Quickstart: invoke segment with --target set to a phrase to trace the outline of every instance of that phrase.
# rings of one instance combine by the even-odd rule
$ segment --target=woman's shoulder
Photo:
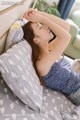
[[[36,61],[36,66],[38,71],[41,76],[43,75],[45,71],[45,67],[43,59],[39,60]]]
[[[41,77],[42,76],[43,76],[47,74],[51,67],[54,62],[53,60],[53,63],[49,63],[51,62],[47,60],[48,59],[43,58],[39,60],[37,60],[36,65],[38,71]]]
[[[49,62],[51,61],[48,61],[43,58],[36,61],[36,66],[38,71],[41,76],[45,75],[46,74],[47,74],[51,67],[54,63],[57,62],[63,58],[61,55],[60,57],[57,61],[54,62],[54,59],[52,63]]]

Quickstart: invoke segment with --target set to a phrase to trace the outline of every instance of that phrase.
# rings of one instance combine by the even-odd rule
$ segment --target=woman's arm
[[[31,8],[29,9],[24,13],[23,17],[26,18],[28,17],[28,13],[33,12],[31,11],[35,11],[40,14],[41,14],[49,19],[62,27],[67,31],[69,31],[70,25],[64,20],[54,15],[49,14],[41,11],[39,11],[36,9]]]
[[[62,41],[65,37],[65,41],[67,38],[67,41],[70,36],[70,34],[64,29],[62,28],[64,27],[62,27],[58,24],[55,22],[51,20],[46,17],[45,16],[42,22],[42,23],[46,25],[51,29],[53,33],[56,33],[54,34],[58,36],[57,37]]]
[[[49,14],[44,12],[39,11],[39,13],[46,17],[57,24],[64,28],[65,30],[69,32],[70,26],[66,21],[54,15]]]
[[[65,36],[65,41],[67,38],[67,41],[69,37],[70,39],[70,34],[62,27],[55,22],[49,19],[43,15],[41,13],[40,15],[38,11],[37,13],[34,9],[33,11],[28,11],[27,15],[27,19],[32,22],[39,22],[43,24],[48,26],[52,31],[55,35],[57,35],[58,38],[62,41],[64,38]]]
[[[47,18],[45,16],[42,22],[43,22],[43,24],[47,25],[55,34],[57,36],[58,39],[57,39],[57,42],[59,42],[60,45],[58,46],[58,43],[57,44],[55,44],[56,46],[58,48],[58,47],[61,48],[61,46],[62,46],[62,48],[66,48],[68,43],[69,43],[71,36],[67,31],[57,24],[54,22]],[[64,40],[64,39],[66,39]],[[62,45],[64,45],[62,46]],[[56,42],[56,41],[55,42]],[[60,42],[59,41],[60,41]],[[64,47],[63,47],[64,46]],[[58,50],[58,49],[57,50]]]
[[[67,31],[57,24],[49,19],[47,19],[46,17],[44,18],[42,23],[48,26],[57,36],[57,38],[54,42],[54,44],[50,53],[48,54],[50,55],[45,56],[45,57],[41,64],[45,63],[44,67],[45,65],[45,68],[47,63],[47,66],[51,66],[56,60],[58,60],[63,53],[66,48],[68,45],[70,41],[71,37],[71,36]]]
[[[50,20],[54,22],[63,28],[68,32],[69,32],[70,26],[66,21],[58,17],[44,12],[40,11],[38,11],[40,15],[41,14],[46,17]],[[56,43],[57,38],[58,40],[57,36],[54,40],[49,43],[49,49],[52,50]]]
[[[55,45],[53,49],[54,50],[55,50],[59,52],[59,54],[63,54],[62,53],[69,43],[71,36],[67,31],[53,21],[52,21],[46,17],[40,14],[35,12],[34,10],[31,14],[30,12],[28,17],[30,21],[35,22],[39,22],[48,26],[55,34],[55,36],[56,34],[58,39],[55,41]]]

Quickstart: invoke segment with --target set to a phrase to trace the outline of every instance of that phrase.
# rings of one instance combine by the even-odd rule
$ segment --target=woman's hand
[[[29,15],[29,13],[35,12],[39,14],[41,14],[39,13],[41,12],[36,9],[30,8],[24,13],[23,18],[28,19]]]
[[[36,11],[32,11],[28,13],[27,18],[29,21],[34,22],[38,22],[43,23],[43,21],[45,17],[37,12]]]

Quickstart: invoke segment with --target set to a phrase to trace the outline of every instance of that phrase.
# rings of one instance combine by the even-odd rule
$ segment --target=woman
[[[60,91],[69,97],[75,104],[79,105],[80,103],[80,90],[79,92],[80,84],[80,74],[76,73],[77,72],[72,71],[69,63],[62,55],[63,52],[68,45],[70,41],[71,37],[68,31],[69,31],[69,25],[63,20],[53,15],[49,15],[49,14],[43,12],[37,11],[36,10],[32,8],[25,12],[25,13],[23,17],[29,20],[30,21],[23,26],[24,37],[31,46],[32,48],[32,58],[33,64],[38,75],[40,79],[40,81],[43,81],[45,86],[55,90]],[[55,37],[56,34],[56,39]]]

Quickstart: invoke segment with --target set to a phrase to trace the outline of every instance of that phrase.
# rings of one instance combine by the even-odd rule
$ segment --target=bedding
[[[42,107],[41,111],[37,112],[34,111],[27,106],[14,94],[13,93],[9,88],[3,79],[1,75],[0,78],[0,120],[70,120],[68,119],[63,119],[62,116],[64,117],[65,114],[65,118],[68,114],[69,116],[72,110],[73,110],[75,106],[62,94],[58,92],[54,91],[51,90],[44,87],[43,92],[43,100]],[[74,119],[69,119],[72,120]],[[63,112],[63,116],[62,114]],[[79,120],[78,118],[77,120]]]
[[[2,78],[0,78],[0,120],[43,120],[41,119],[52,120],[47,118],[49,117],[45,116],[42,112],[41,114],[33,112],[32,110],[25,105],[24,106],[23,102],[20,101],[12,92],[8,87],[5,82],[4,82]]]
[[[22,102],[35,111],[39,111],[41,109],[42,103],[42,99],[43,89],[41,85],[40,84],[39,78],[37,77],[36,73],[32,64],[31,56],[32,52],[32,50],[30,46],[27,42],[27,41],[24,40],[22,41],[8,49],[6,53],[3,53],[0,57],[0,70],[5,82],[6,82],[8,86],[13,92]]]
[[[23,32],[22,27],[26,22],[27,24],[27,20],[23,18],[19,19],[10,27],[6,41],[5,47],[5,51],[7,51],[10,47],[19,42],[23,40]]]
[[[70,112],[68,112],[64,111],[61,115],[63,120],[80,120],[80,106],[76,107],[75,108],[75,109]]]

